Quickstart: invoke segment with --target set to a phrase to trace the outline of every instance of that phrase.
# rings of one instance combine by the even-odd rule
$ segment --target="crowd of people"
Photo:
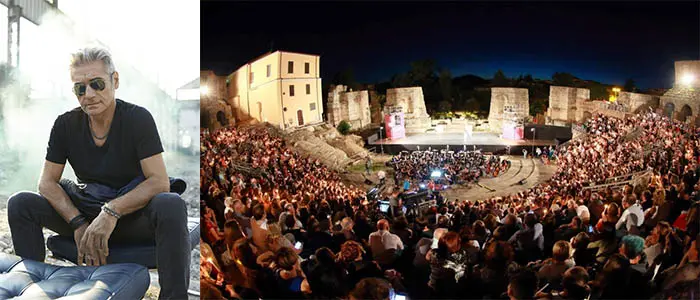
[[[415,181],[419,182],[432,180],[432,174],[437,171],[442,176],[451,184],[474,182],[485,175],[496,177],[506,171],[510,166],[510,161],[506,160],[494,155],[487,156],[478,151],[459,151],[435,150],[419,151],[404,151],[393,157],[386,164],[394,169],[394,176],[395,182],[403,182],[403,180]]]
[[[691,299],[700,296],[700,245],[697,240],[700,235],[700,130],[651,112],[620,119],[598,115],[585,122],[586,138],[566,144],[555,151],[557,170],[551,179],[519,193],[480,201],[463,201],[468,199],[449,199],[417,216],[398,214],[392,218],[378,213],[376,205],[367,201],[363,191],[341,183],[339,174],[310,159],[301,157],[286,146],[283,140],[261,127],[227,128],[212,133],[202,132],[202,221],[204,225],[201,269],[203,298],[254,298],[391,299],[393,295],[405,295],[409,298],[611,299],[616,298],[645,299]],[[651,175],[648,181],[623,183],[598,189],[590,188],[608,178],[647,170]]]

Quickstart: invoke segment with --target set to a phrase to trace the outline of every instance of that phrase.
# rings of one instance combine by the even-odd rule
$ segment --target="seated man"
[[[392,258],[384,257],[387,251],[392,250],[399,251],[403,250],[404,246],[401,240],[397,235],[390,232],[390,226],[388,220],[382,219],[377,222],[377,230],[369,235],[369,242],[373,257],[381,263],[394,260]]]
[[[155,123],[150,113],[142,107],[115,98],[115,91],[119,86],[119,74],[108,51],[98,48],[86,48],[73,54],[70,67],[73,90],[81,106],[59,116],[54,123],[48,143],[46,159],[39,181],[38,193],[22,192],[12,195],[8,201],[8,219],[16,254],[25,258],[43,262],[45,258],[44,227],[66,236],[73,236],[78,250],[78,263],[94,266],[106,264],[110,243],[155,244],[161,292],[160,298],[186,299],[189,276],[190,252],[188,237],[186,205],[177,194],[169,193],[169,180],[162,156],[163,149]],[[78,184],[61,178],[67,160],[78,178]]]

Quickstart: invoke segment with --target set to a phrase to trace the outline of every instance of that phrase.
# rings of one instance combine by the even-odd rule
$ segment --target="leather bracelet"
[[[84,215],[80,214],[70,220],[69,224],[74,231],[76,230],[84,224],[88,223],[88,221],[86,217]]]
[[[121,217],[121,215],[119,214],[110,207],[109,207],[107,203],[105,203],[102,207],[102,211],[103,211],[112,216],[116,218],[116,219],[120,219]]]

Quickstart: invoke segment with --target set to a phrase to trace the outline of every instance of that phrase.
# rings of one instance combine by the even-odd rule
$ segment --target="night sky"
[[[491,79],[496,70],[502,69],[509,78],[529,73],[536,78],[549,79],[554,72],[569,72],[580,78],[621,85],[627,77],[634,79],[640,88],[669,88],[673,81],[673,62],[677,60],[700,60],[700,2],[632,2],[610,3],[593,1],[556,3],[552,2],[517,3],[500,2],[490,3],[465,2],[461,3],[428,3],[401,2],[371,3],[364,2],[346,3],[339,2],[323,3],[264,2],[260,3],[201,2],[201,69],[214,71],[220,75],[228,74],[271,49],[321,55],[321,73],[324,82],[329,82],[335,73],[351,67],[358,82],[369,83],[390,80],[392,75],[409,70],[411,61],[430,58],[435,60],[440,68],[448,68],[454,77],[468,73]]]

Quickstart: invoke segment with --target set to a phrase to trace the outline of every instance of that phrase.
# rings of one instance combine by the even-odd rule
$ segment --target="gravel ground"
[[[174,152],[166,152],[165,158],[169,176],[181,178],[186,181],[188,185],[187,190],[182,196],[188,205],[188,217],[199,217],[199,155],[185,155],[172,151]],[[7,219],[6,203],[10,193],[4,192],[4,194],[0,194],[0,252],[14,254],[9,227]],[[200,256],[199,247],[195,247],[191,254],[190,277],[190,290],[199,292],[199,258]],[[151,270],[151,285],[144,299],[157,299],[159,290],[157,270]],[[12,166],[11,162],[0,160],[0,177],[0,186],[12,173]],[[53,258],[49,252],[46,262],[51,264],[65,266],[74,266],[71,262]],[[51,230],[44,230],[45,238],[54,234]],[[199,299],[199,297],[191,296],[190,299]]]

